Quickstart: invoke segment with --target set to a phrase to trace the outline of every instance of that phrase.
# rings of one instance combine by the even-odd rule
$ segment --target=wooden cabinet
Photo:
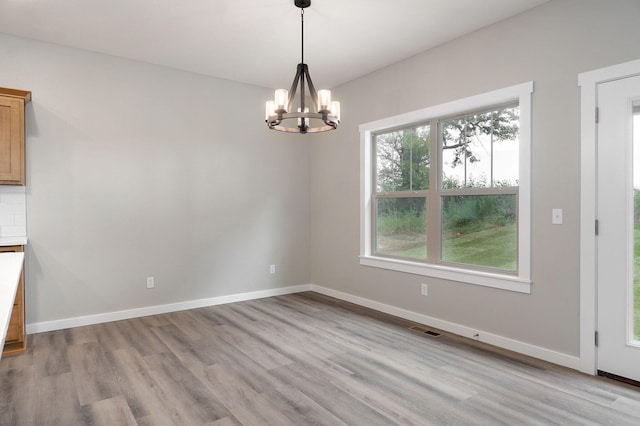
[[[24,278],[24,268],[20,277],[12,312],[3,350],[2,356],[16,355],[26,351],[25,315]],[[23,246],[0,246],[0,252],[23,252]]]
[[[5,88],[0,88],[0,184],[11,185],[25,185],[25,106],[31,99],[31,92]]]

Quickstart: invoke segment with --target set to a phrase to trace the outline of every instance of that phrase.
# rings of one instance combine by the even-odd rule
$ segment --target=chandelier
[[[275,90],[275,98],[266,102],[266,123],[270,129],[280,131],[305,134],[335,130],[340,122],[340,102],[331,101],[331,90],[316,90],[309,75],[308,66],[304,62],[304,9],[311,5],[311,0],[294,0],[295,6],[301,9],[301,62],[297,66],[297,71],[289,91],[282,89]],[[305,82],[308,89],[308,93],[311,99],[312,112],[307,105],[306,99]],[[299,87],[300,95],[297,111],[294,111],[294,100]]]

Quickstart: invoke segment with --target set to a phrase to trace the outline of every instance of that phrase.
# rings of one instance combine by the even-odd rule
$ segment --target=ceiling
[[[300,59],[300,10],[289,0],[0,0],[0,32],[9,34],[88,50],[266,87],[289,87]],[[316,88],[330,88],[381,68],[544,3],[549,0],[313,0],[311,7],[305,9],[305,59]]]

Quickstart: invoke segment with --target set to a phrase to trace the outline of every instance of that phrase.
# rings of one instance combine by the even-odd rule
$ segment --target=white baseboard
[[[311,284],[302,285],[243,293],[231,295],[160,305],[139,308],[80,317],[43,322],[31,324],[27,324],[26,328],[27,334],[31,334],[77,327],[146,316],[166,313],[211,306],[256,299],[300,292],[311,290]]]
[[[508,338],[469,327],[403,309],[393,306],[316,285],[311,285],[311,291],[329,296],[379,311],[445,331],[461,336],[466,337],[498,347],[573,369],[582,371],[580,358]]]
[[[224,296],[133,309],[31,324],[27,324],[26,331],[30,334],[51,331],[153,315],[243,301],[307,291],[312,291],[409,320],[455,334],[477,340],[492,345],[573,369],[582,371],[580,358],[472,328],[389,305],[335,290],[311,284],[250,292]]]

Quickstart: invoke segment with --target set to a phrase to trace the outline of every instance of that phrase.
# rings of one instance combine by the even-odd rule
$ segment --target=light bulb
[[[288,90],[284,89],[276,89],[275,92],[275,107],[276,111],[279,110],[283,110],[286,112],[288,100]]]
[[[265,111],[265,120],[268,120],[270,116],[271,116],[275,115],[275,102],[272,100],[270,100],[266,102]]]
[[[332,91],[323,89],[324,90],[320,90],[317,92],[318,98],[318,110],[319,112],[324,111],[328,111],[330,107],[331,103],[331,92]]]
[[[336,101],[332,101],[334,102],[331,102],[330,114],[335,117],[336,117],[337,121],[340,121],[340,102]]]

